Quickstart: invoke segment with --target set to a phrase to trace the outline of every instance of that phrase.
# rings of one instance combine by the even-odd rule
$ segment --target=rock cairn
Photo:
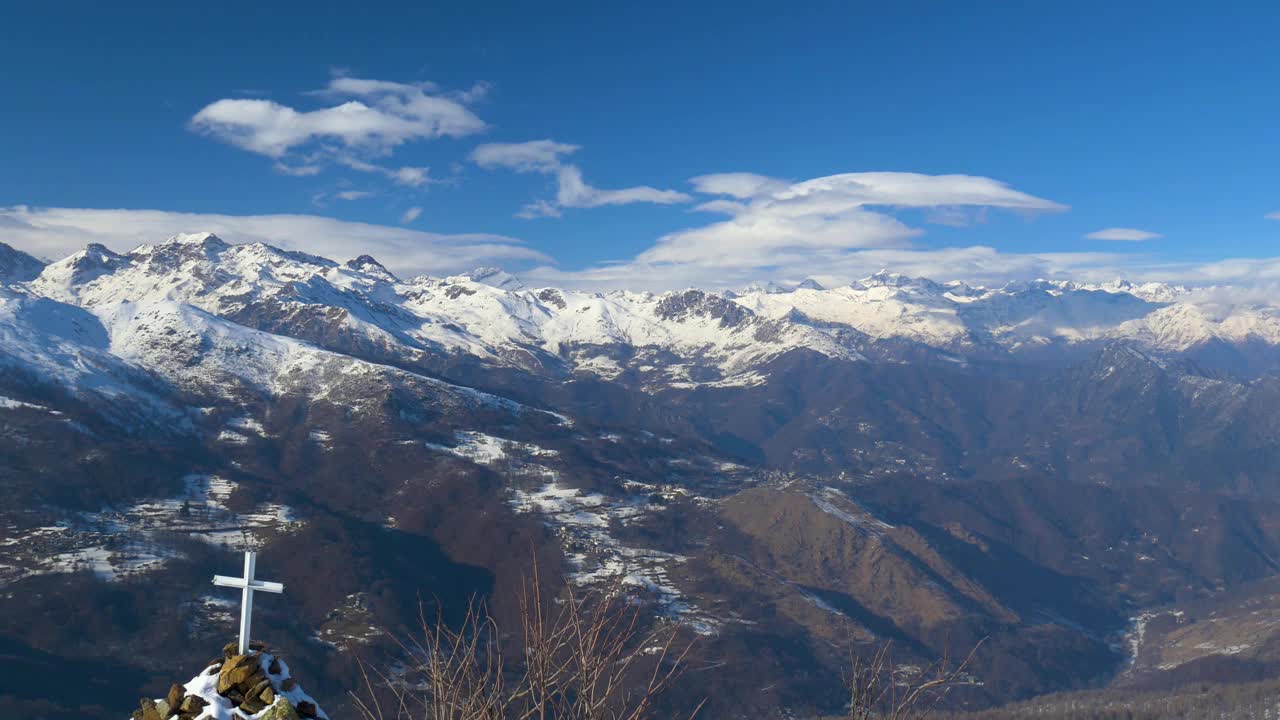
[[[248,718],[255,720],[327,720],[327,716],[308,695],[298,687],[284,662],[269,652],[260,642],[250,644],[250,652],[240,655],[234,642],[224,648],[222,658],[212,661],[204,671],[185,686],[173,684],[164,699],[144,699],[132,715],[133,720],[240,720]]]

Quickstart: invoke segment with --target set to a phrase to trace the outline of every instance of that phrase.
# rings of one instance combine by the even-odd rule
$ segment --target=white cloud
[[[1092,232],[1085,235],[1086,239],[1114,241],[1140,242],[1160,238],[1160,234],[1140,229],[1113,227]]]
[[[369,162],[347,155],[338,155],[333,158],[337,163],[358,171],[380,175],[389,179],[397,184],[412,187],[423,187],[433,182],[429,175],[429,168],[421,167],[404,166],[397,168],[391,168]]]
[[[1280,220],[1280,211],[1269,213],[1264,218],[1271,220]]]
[[[851,173],[818,178],[797,183],[750,173],[726,173],[694,177],[690,183],[701,193],[718,196],[694,208],[728,218],[666,235],[632,259],[571,272],[545,267],[522,273],[532,281],[583,287],[658,289],[690,287],[740,287],[756,280],[798,281],[810,277],[829,285],[845,284],[888,266],[900,272],[937,278],[996,281],[1077,274],[1109,279],[1137,260],[1136,256],[1107,253],[1006,254],[989,247],[922,249],[913,244],[923,231],[886,212],[886,207],[923,209],[926,222],[970,223],[982,221],[988,208],[1032,214],[1065,210],[1063,205],[1022,192],[990,178],[961,175],[927,175],[908,173]]]
[[[461,101],[433,93],[436,87],[427,83],[411,84],[347,77],[334,77],[320,95],[331,98],[350,98],[336,105],[308,111],[300,111],[270,100],[233,98],[217,100],[197,112],[190,121],[191,128],[246,150],[277,159],[282,158],[291,150],[314,141],[335,141],[351,149],[384,154],[404,142],[445,136],[460,137],[480,132],[486,125]]]
[[[389,176],[399,184],[415,187],[420,187],[432,182],[428,174],[429,170],[425,167],[417,167],[403,166],[394,170]]]
[[[521,278],[534,285],[557,285],[587,289],[640,289],[657,291],[695,287],[710,289],[743,287],[755,281],[769,280],[793,284],[810,277],[829,287],[844,285],[883,269],[942,281],[957,280],[998,285],[1013,280],[1046,278],[1101,282],[1119,277],[1144,278],[1149,274],[1159,274],[1158,279],[1176,279],[1186,274],[1183,270],[1162,274],[1157,273],[1149,258],[1117,253],[1007,253],[985,246],[927,249],[900,248],[845,250],[807,250],[777,256],[778,265],[766,266],[631,261],[605,264],[579,271],[567,271],[545,266],[521,272]]]
[[[869,248],[906,248],[922,231],[876,208],[921,208],[929,211],[996,208],[1030,213],[1065,210],[1062,205],[1018,191],[990,178],[962,175],[926,175],[911,173],[872,172],[835,175],[794,183],[744,172],[701,176],[691,181],[700,192],[725,196],[699,205],[697,210],[730,216],[726,220],[665,235],[636,259],[644,263],[690,263],[723,269],[777,267],[796,258],[812,257]]]
[[[689,181],[699,193],[715,195],[724,195],[741,199],[745,199],[772,192],[782,191],[790,184],[785,181],[752,173],[740,173],[723,173],[694,177]]]
[[[558,217],[562,208],[586,208],[637,203],[670,204],[686,202],[692,199],[687,194],[672,190],[662,190],[647,186],[640,186],[618,189],[601,189],[589,185],[583,179],[581,170],[576,165],[564,163],[561,158],[577,151],[581,147],[545,139],[520,143],[495,143],[479,145],[472,153],[471,160],[485,169],[506,168],[517,172],[553,175],[557,178],[557,193],[554,201],[542,200],[527,205],[517,213],[518,217],[528,218],[549,216]]]
[[[305,177],[314,176],[320,174],[323,170],[322,166],[315,164],[307,164],[293,165],[283,162],[277,162],[272,166],[276,171],[286,175],[297,177]]]
[[[477,165],[485,169],[506,168],[521,172],[553,173],[561,167],[561,156],[571,154],[579,150],[580,146],[556,142],[548,139],[517,143],[494,143],[482,144],[473,150],[471,158]]]
[[[0,209],[0,240],[34,255],[50,259],[61,258],[95,241],[123,253],[141,244],[154,243],[181,232],[210,231],[233,243],[261,242],[340,260],[366,253],[376,256],[395,272],[405,276],[423,273],[448,274],[469,270],[482,265],[505,265],[514,269],[534,263],[550,263],[552,259],[510,237],[487,234],[440,234],[387,226],[345,221],[313,215],[254,215],[246,216],[121,209],[38,208],[19,206]]]
[[[292,176],[315,176],[334,163],[359,171],[380,175],[399,185],[421,188],[432,182],[425,167],[394,167],[375,161],[388,156],[403,143],[446,137],[463,137],[483,131],[487,126],[467,105],[483,98],[489,86],[481,83],[464,92],[444,92],[432,83],[403,83],[338,75],[324,89],[309,94],[335,104],[315,109],[299,110],[271,100],[251,98],[223,98],[204,107],[189,120],[189,128],[245,150],[273,158],[275,171]]]
[[[374,193],[369,191],[349,190],[335,193],[335,197],[342,200],[346,200],[350,201],[355,200],[366,199],[374,196]]]
[[[647,186],[641,186],[612,190],[595,188],[585,183],[579,168],[573,165],[566,165],[558,170],[557,175],[558,181],[557,204],[562,207],[583,208],[638,203],[671,204],[686,202],[692,198],[686,194],[678,191],[657,189]]]
[[[451,93],[451,97],[453,97],[464,104],[470,105],[485,100],[488,96],[492,89],[492,85],[484,80],[476,83],[468,90]]]
[[[409,224],[418,218],[422,212],[422,207],[414,206],[404,212],[401,217],[401,224]]]

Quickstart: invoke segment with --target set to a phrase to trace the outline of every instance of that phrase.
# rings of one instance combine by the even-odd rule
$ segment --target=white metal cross
[[[262,591],[274,593],[282,593],[284,589],[283,583],[261,581],[254,579],[256,552],[245,551],[244,577],[240,578],[215,575],[212,583],[217,586],[241,588],[242,592],[239,645],[239,654],[246,654],[249,648],[253,595],[254,591]]]

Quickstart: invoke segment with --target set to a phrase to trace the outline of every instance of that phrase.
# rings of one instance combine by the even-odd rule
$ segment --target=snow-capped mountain
[[[1049,348],[1090,348],[1121,340],[1155,353],[1179,354],[1221,344],[1256,354],[1280,347],[1280,310],[1272,306],[1210,304],[1185,287],[1120,282],[1098,285],[1043,281],[985,288],[881,272],[846,287],[824,288],[810,280],[791,287],[758,285],[735,294],[692,290],[660,294],[621,291],[602,293],[527,287],[512,275],[490,267],[459,276],[398,279],[374,258],[364,255],[344,263],[260,244],[234,245],[204,232],[179,236],[120,255],[98,244],[46,266],[6,247],[0,261],[13,279],[6,296],[9,335],[23,334],[14,307],[43,307],[56,337],[69,316],[85,347],[83,368],[109,363],[107,356],[173,377],[173,363],[191,362],[197,348],[231,345],[243,361],[229,371],[254,384],[316,348],[415,370],[437,371],[443,363],[469,362],[551,376],[585,375],[647,388],[749,385],[764,381],[766,366],[784,354],[808,353],[848,363],[886,355],[877,344],[904,342],[954,358],[1006,356]],[[15,343],[6,354],[39,366],[27,344]],[[27,311],[28,334],[41,332],[41,320]]]
[[[850,327],[877,339],[906,339],[936,348],[964,352],[985,346],[1013,352],[1030,347],[1130,341],[1154,352],[1182,353],[1212,342],[1280,346],[1280,306],[1249,304],[1223,306],[1205,300],[1188,288],[1156,283],[1132,284],[1125,281],[1091,284],[1044,280],[985,289],[958,282],[942,284],[883,271],[846,287],[827,289],[797,288],[789,292],[753,291],[736,296],[735,301],[765,318],[803,317],[820,322]]]
[[[398,279],[371,257],[363,256],[345,264],[262,245],[231,245],[210,234],[183,235],[120,256],[96,245],[50,265],[25,287],[30,294],[88,310],[97,318],[123,356],[143,352],[129,343],[139,318],[146,324],[172,323],[171,314],[183,313],[192,324],[203,325],[209,317],[345,352],[414,365],[430,354],[467,356],[489,364],[558,372],[586,372],[612,378],[628,367],[644,371],[662,366],[670,382],[692,382],[691,375],[722,382],[751,382],[750,370],[780,354],[803,347],[831,357],[853,359],[857,354],[824,332],[803,324],[762,318],[721,296],[694,291],[660,296],[646,293],[585,293],[554,289],[528,289],[512,276],[490,268],[455,277]]]

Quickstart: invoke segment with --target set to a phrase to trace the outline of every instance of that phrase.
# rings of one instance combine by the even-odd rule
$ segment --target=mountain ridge
[[[1254,305],[1219,309],[1195,301],[1192,291],[1174,286],[1117,282],[1095,285],[1045,280],[991,288],[908,277],[883,271],[848,286],[831,288],[803,282],[793,288],[759,287],[738,293],[714,293],[695,289],[657,294],[626,291],[595,293],[555,288],[528,288],[516,278],[492,267],[445,278],[422,276],[400,280],[369,255],[343,263],[262,244],[232,245],[209,233],[193,233],[119,255],[96,245],[43,267],[37,276],[18,284],[28,292],[87,308],[102,308],[112,303],[164,300],[190,304],[225,319],[269,331],[304,336],[342,351],[339,335],[349,344],[382,349],[392,355],[441,351],[523,370],[596,374],[606,380],[638,374],[640,386],[655,388],[683,384],[760,382],[754,371],[783,353],[802,348],[836,359],[855,361],[886,354],[869,346],[908,342],[926,351],[970,359],[1023,361],[1057,347],[1068,353],[1121,340],[1165,356],[1203,353],[1232,368],[1280,368],[1280,308]]]

